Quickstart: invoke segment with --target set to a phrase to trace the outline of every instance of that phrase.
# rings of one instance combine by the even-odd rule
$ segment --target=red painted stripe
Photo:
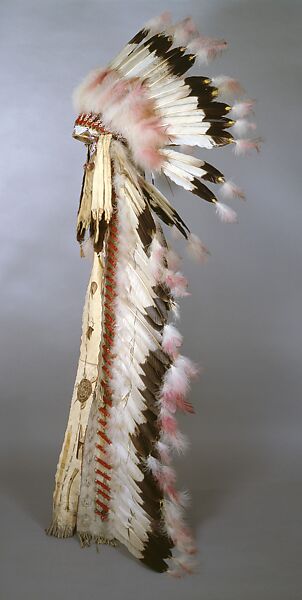
[[[111,479],[111,477],[106,473],[98,469],[96,469],[96,473],[101,476],[108,481],[112,480]]]
[[[111,366],[113,357],[112,348],[115,335],[115,316],[114,312],[116,293],[116,283],[115,279],[116,275],[117,257],[117,242],[118,230],[115,224],[118,216],[114,211],[109,228],[109,233],[107,241],[107,252],[104,279],[103,316],[103,338],[101,350],[101,355],[103,360],[102,371],[102,377],[100,383],[103,393],[103,406],[99,409],[102,416],[97,420],[103,429],[96,432],[107,445],[112,443],[106,432],[108,421],[110,414],[110,406],[112,405],[110,380],[112,376]],[[96,470],[101,479],[96,480],[98,487],[97,494],[102,495],[105,500],[110,501],[110,483],[111,477],[104,471],[97,469]],[[95,503],[102,508],[101,512],[96,508],[95,512],[103,519],[107,518],[109,507],[96,497]],[[97,462],[107,471],[111,470],[112,466],[101,458],[96,457]],[[105,447],[100,444],[96,444],[96,448],[102,453],[106,453]],[[102,481],[102,479],[108,482],[107,484]]]
[[[112,468],[111,465],[110,465],[98,457],[96,457],[97,462],[103,466],[105,468],[109,470]]]
[[[102,513],[97,509],[95,509],[95,513],[99,516],[100,516],[101,520],[106,521],[108,518],[108,514],[105,514],[105,515]]]
[[[102,495],[106,500],[110,501],[111,497],[102,490],[100,488],[99,490],[98,488],[97,493]]]
[[[96,484],[102,487],[109,492],[110,491],[110,487],[101,481],[100,480],[96,480]]]
[[[105,454],[107,454],[107,452],[105,448],[103,448],[105,447],[99,444],[96,444],[96,448],[98,449]]]
[[[108,512],[109,508],[107,505],[106,505],[101,501],[100,501],[97,497],[96,502],[105,512]]]
[[[111,444],[111,440],[107,437],[105,433],[99,430],[98,429],[97,433],[107,444]]]

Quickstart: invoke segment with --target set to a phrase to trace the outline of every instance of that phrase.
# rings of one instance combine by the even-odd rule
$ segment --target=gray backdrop
[[[188,2],[123,0],[1,0],[1,318],[2,353],[1,358],[1,590],[4,600],[66,599],[131,597],[200,600],[300,600],[302,596],[301,551],[301,449],[301,254],[300,233],[302,214],[300,185],[301,99],[301,2],[290,0],[199,0]],[[210,206],[187,193],[174,193],[173,202],[195,232],[199,234],[212,252],[208,264],[200,268],[185,259],[184,270],[189,279],[192,296],[182,302],[181,328],[185,339],[185,352],[204,366],[204,374],[191,392],[197,415],[182,419],[182,428],[191,438],[191,449],[177,464],[180,485],[191,490],[190,521],[199,542],[200,573],[180,581],[151,572],[120,549],[81,550],[76,538],[64,541],[45,536],[43,528],[49,524],[55,468],[64,433],[78,357],[82,308],[90,267],[90,260],[81,260],[75,237],[75,225],[85,148],[71,139],[73,116],[70,97],[73,88],[91,67],[106,63],[147,19],[166,8],[172,9],[176,18],[191,14],[206,34],[228,38],[229,50],[209,67],[199,69],[202,74],[225,73],[239,78],[250,96],[258,100],[256,116],[260,135],[266,139],[260,155],[236,159],[230,149],[218,150],[210,159],[247,191],[248,203],[232,202],[239,212],[239,225],[221,225]]]

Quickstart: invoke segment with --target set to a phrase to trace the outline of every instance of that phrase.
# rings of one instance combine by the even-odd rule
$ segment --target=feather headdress
[[[213,40],[199,34],[190,18],[173,25],[166,13],[145,25],[106,67],[92,71],[74,92],[74,103],[78,114],[73,135],[88,146],[77,224],[77,239],[82,244],[88,231],[94,246],[94,264],[85,302],[80,360],[68,425],[57,471],[53,522],[48,532],[63,537],[77,532],[83,545],[93,542],[123,543],[133,555],[157,571],[166,571],[177,576],[194,570],[195,542],[183,518],[187,495],[177,489],[175,472],[171,464],[173,451],[182,452],[188,443],[178,428],[176,412],[193,413],[194,409],[187,398],[191,379],[197,375],[196,366],[181,354],[182,337],[168,315],[177,313],[177,297],[187,296],[187,281],[179,270],[178,258],[167,243],[158,220],[178,230],[188,241],[188,252],[199,260],[205,260],[208,252],[167,199],[145,176],[146,170],[165,174],[171,181],[214,205],[217,214],[223,222],[236,222],[236,213],[219,198],[244,197],[243,191],[208,162],[185,151],[183,146],[198,147],[204,150],[231,145],[237,155],[252,148],[259,149],[259,139],[243,139],[241,134],[255,128],[246,118],[254,107],[251,100],[231,101],[243,92],[238,82],[228,77],[185,76],[195,61],[207,62],[226,48],[225,40]],[[208,184],[218,186],[218,193],[214,192]]]

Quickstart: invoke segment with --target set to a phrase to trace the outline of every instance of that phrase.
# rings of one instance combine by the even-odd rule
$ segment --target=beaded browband
[[[87,144],[93,143],[101,134],[111,134],[115,137],[118,137],[106,128],[102,122],[100,114],[92,113],[81,113],[77,118],[74,125],[73,137]]]

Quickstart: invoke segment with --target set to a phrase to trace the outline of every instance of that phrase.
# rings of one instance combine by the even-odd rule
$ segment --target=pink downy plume
[[[245,195],[242,189],[235,184],[230,180],[226,180],[221,186],[220,190],[221,194],[222,195],[227,198],[232,198],[237,197],[241,199],[245,199]]]
[[[183,368],[179,367],[177,363],[178,359],[177,358],[165,374],[164,383],[162,387],[161,396],[165,402],[172,401],[179,395],[184,397],[187,393],[189,388],[189,379],[187,374]]]
[[[182,553],[186,553],[192,555],[196,553],[196,546],[189,528],[184,523],[182,506],[180,504],[181,494],[183,493],[176,492],[176,496],[171,498],[170,500],[165,500],[164,509],[166,519],[168,527],[169,533],[176,544],[178,550]]]
[[[173,413],[178,409],[187,412],[193,413],[194,411],[193,406],[185,400],[185,398],[189,389],[190,379],[198,374],[198,369],[196,365],[186,357],[179,355],[175,360],[166,373],[164,378],[164,382],[161,391],[162,409],[165,415],[166,408]]]
[[[171,462],[171,458],[168,444],[165,443],[160,440],[158,440],[156,444],[157,449],[159,453],[161,460],[167,464],[168,464]]]
[[[177,297],[184,297],[190,295],[188,291],[187,292],[188,284],[187,279],[179,272],[174,272],[170,270],[166,270],[165,279],[165,283],[170,289],[173,295]]]
[[[243,118],[239,118],[232,127],[232,133],[234,133],[237,135],[244,135],[250,131],[250,130],[254,130],[256,129],[256,125],[255,123]]]
[[[196,573],[196,561],[185,555],[180,558],[174,558],[174,561],[173,561],[175,565],[173,569],[169,569],[168,572],[171,576],[178,578],[181,578],[185,573],[188,574],[192,574]]]
[[[176,544],[177,549],[182,556],[186,556],[187,558],[192,557],[196,554],[197,551],[195,543],[191,533],[188,529],[181,517],[178,522],[176,520],[171,523],[170,530],[174,540]]]
[[[167,416],[165,416],[161,417],[161,426],[164,432],[170,436],[174,436],[176,434],[177,430],[177,422],[175,418],[171,415]]]
[[[239,81],[233,78],[226,76],[221,75],[216,77],[212,78],[212,84],[219,89],[220,94],[236,95],[243,94],[244,90]]]
[[[108,92],[109,105],[102,112],[102,116],[104,123],[118,131],[127,139],[135,161],[145,169],[157,170],[161,167],[163,158],[159,150],[163,146],[168,142],[168,138],[162,126],[161,119],[156,114],[154,101],[147,96],[146,86],[135,78],[128,78],[130,79],[118,81]]]
[[[165,432],[165,438],[167,442],[171,445],[171,448],[175,450],[180,455],[185,453],[189,446],[189,441],[187,437],[176,428],[174,432],[173,433],[169,433]]]
[[[167,408],[171,413],[175,413],[177,409],[185,413],[194,414],[195,412],[194,408],[190,402],[186,400],[184,395],[180,394],[172,394],[174,395],[167,394],[163,394],[162,398],[163,406]]]
[[[133,108],[133,122],[134,120],[133,140],[129,137],[132,142],[132,149],[133,155],[137,163],[148,169],[154,170],[158,170],[161,168],[163,161],[163,157],[159,150],[163,146],[166,144],[168,139],[161,125],[160,117],[154,116],[148,118],[140,119]]]
[[[166,324],[164,327],[163,332],[162,345],[163,349],[172,359],[176,358],[179,352],[179,348],[181,347],[182,343],[182,336],[175,326],[171,324]]]
[[[237,214],[232,208],[221,202],[216,202],[215,204],[216,212],[220,220],[225,223],[234,223],[238,222],[238,218]]]
[[[234,103],[232,107],[230,112],[228,113],[230,117],[239,118],[245,117],[254,112],[253,111],[254,105],[256,101],[251,99],[247,99],[247,100],[240,102],[238,102]]]
[[[176,474],[174,469],[169,466],[163,465],[162,464],[160,470],[157,470],[154,474],[160,486],[163,490],[167,490],[171,489],[174,484],[176,480]]]
[[[112,74],[112,70],[104,68],[106,69],[95,69],[97,70],[91,72],[90,79],[90,81],[87,81],[87,91],[91,91],[102,84],[107,76]]]
[[[197,235],[191,233],[188,237],[186,248],[188,254],[191,258],[200,263],[205,263],[208,258],[210,254],[207,248],[203,245],[201,241]]]
[[[195,364],[192,360],[186,357],[181,355],[176,360],[174,364],[179,369],[181,369],[186,373],[187,377],[191,378],[195,378],[199,375],[200,371],[200,370],[199,366]]]
[[[200,62],[207,63],[215,58],[225,50],[227,46],[227,42],[224,40],[219,40],[206,37],[200,35],[192,40],[187,46],[188,50],[196,55]]]
[[[175,487],[173,483],[172,483],[165,485],[165,491],[168,495],[171,500],[177,502],[178,500],[179,493],[177,489]]]
[[[182,396],[178,396],[176,399],[176,404],[178,409],[185,413],[194,414],[195,414],[195,410],[192,404],[184,398]]]
[[[168,11],[164,11],[164,12],[150,20],[145,24],[144,28],[146,29],[150,29],[150,30],[154,35],[156,32],[160,32],[166,28],[171,22],[171,13]]]
[[[236,155],[244,155],[255,149],[258,152],[260,152],[260,147],[262,140],[262,138],[258,138],[254,139],[235,139],[235,146],[234,151]]]
[[[167,33],[173,35],[174,44],[177,46],[186,46],[189,40],[198,35],[198,31],[194,22],[190,16],[186,18],[168,29]]]

